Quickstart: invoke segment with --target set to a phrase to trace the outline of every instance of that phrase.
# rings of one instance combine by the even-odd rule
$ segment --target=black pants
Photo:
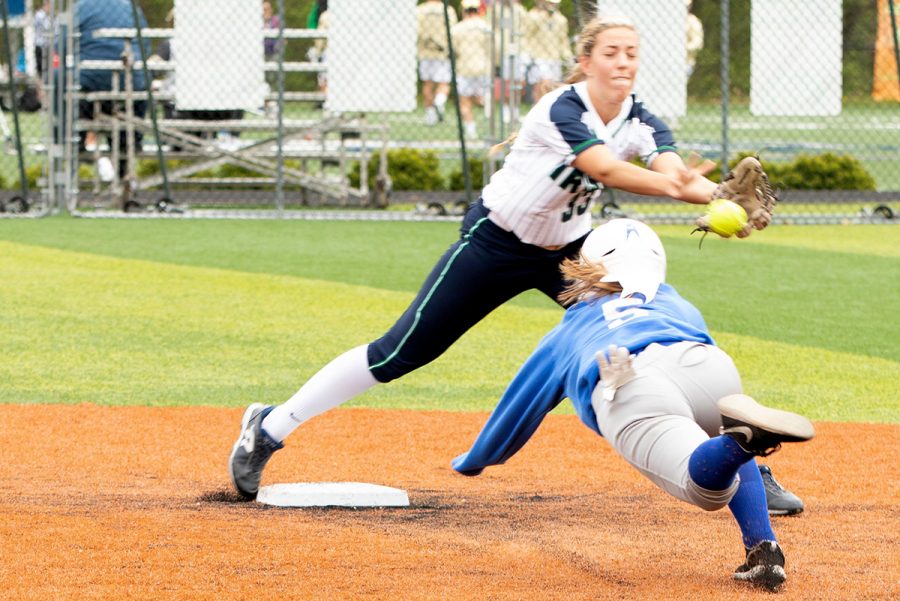
[[[94,120],[94,102],[86,100],[79,100],[79,118],[83,120]],[[127,132],[124,125],[120,128],[119,139],[120,156],[125,156],[127,152]],[[133,105],[134,114],[135,118],[143,118],[146,113],[147,102],[143,101],[135,101]],[[104,101],[100,103],[101,114],[113,115],[113,101]],[[134,134],[135,146],[135,151],[140,152],[142,148],[143,133],[136,129]],[[127,168],[127,159],[121,158],[119,162],[119,176],[124,178]],[[79,133],[79,152],[85,152],[85,131]],[[118,101],[117,110],[124,112],[124,107],[122,101]],[[104,136],[112,146],[112,141],[110,133],[104,132]]]
[[[371,373],[379,382],[390,382],[436,359],[461,336],[496,308],[524,291],[537,289],[556,301],[565,284],[558,267],[562,261],[577,254],[587,234],[559,250],[551,251],[521,242],[515,235],[500,228],[487,218],[489,212],[480,201],[471,206],[464,219],[460,239],[450,247],[434,267],[413,302],[389,331],[368,346],[368,359]]]
[[[168,102],[163,105],[164,109],[164,118],[169,119],[200,120],[205,121],[234,120],[242,120],[244,116],[244,111],[240,109],[230,110],[177,110],[173,102]],[[209,139],[215,138],[217,132],[209,130],[195,130],[193,131],[185,131],[186,134],[194,136],[198,138]],[[172,144],[170,148],[174,151],[181,151],[183,147],[177,144]],[[240,137],[241,131],[230,131],[231,135],[235,137]]]
[[[43,47],[35,45],[34,50],[35,62],[39,77],[43,82],[44,66],[44,56]]]
[[[79,118],[85,120],[94,120],[94,102],[85,100],[79,100]],[[147,103],[144,101],[135,101],[133,105],[135,118],[142,118],[145,116]],[[102,114],[113,115],[113,101],[104,101],[100,103],[100,110]],[[124,152],[127,142],[127,136],[124,124],[120,129],[120,149]],[[136,130],[135,135],[136,148],[140,150],[143,137],[143,133]],[[84,132],[82,132],[79,144],[79,149],[84,151]],[[116,109],[120,112],[124,113],[124,108],[123,104],[120,100]],[[108,138],[111,144],[110,134],[104,134]]]

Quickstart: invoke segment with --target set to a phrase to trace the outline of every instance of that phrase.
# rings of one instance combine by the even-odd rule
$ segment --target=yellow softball
[[[748,221],[748,217],[744,208],[731,200],[723,199],[716,199],[709,203],[706,215],[706,219],[709,229],[719,235],[726,238],[735,234],[745,227]]]

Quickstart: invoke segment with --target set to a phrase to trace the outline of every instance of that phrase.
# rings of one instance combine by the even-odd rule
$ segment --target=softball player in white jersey
[[[741,380],[731,358],[716,346],[699,311],[665,282],[665,249],[652,229],[641,222],[620,218],[595,229],[584,243],[579,257],[562,266],[571,283],[561,299],[573,301],[562,322],[543,339],[512,381],[469,452],[454,459],[453,468],[466,475],[478,475],[485,467],[505,462],[527,442],[546,414],[567,397],[571,399],[582,422],[609,441],[619,454],[658,486],[677,498],[707,510],[717,510],[728,504],[741,530],[747,561],[734,576],[766,588],[777,588],[785,579],[784,558],[770,525],[762,479],[753,457],[767,454],[784,442],[798,442],[813,437],[812,425],[802,416],[763,407],[741,393]],[[611,352],[598,366],[597,353]]]
[[[595,19],[584,28],[580,44],[579,67],[574,77],[582,82],[565,86],[541,100],[528,117],[505,163],[484,191],[484,200],[473,204],[463,220],[460,237],[441,257],[410,306],[386,334],[374,342],[351,349],[322,368],[290,399],[277,407],[255,404],[247,408],[229,462],[230,477],[239,494],[254,499],[266,462],[293,430],[309,419],[343,403],[379,383],[391,381],[437,358],[456,340],[498,306],[526,290],[537,289],[556,300],[564,284],[559,268],[562,261],[575,255],[591,229],[590,206],[604,184],[636,193],[666,196],[693,203],[706,203],[717,186],[695,170],[687,169],[676,152],[670,131],[630,96],[637,67],[638,36],[629,23]],[[622,160],[642,153],[651,168],[646,169]]]

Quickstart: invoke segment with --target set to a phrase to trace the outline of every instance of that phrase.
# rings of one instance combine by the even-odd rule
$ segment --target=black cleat
[[[762,541],[750,549],[746,549],[746,562],[736,569],[733,575],[734,579],[747,582],[754,586],[773,592],[777,591],[786,581],[786,574],[784,568],[785,559],[782,550],[775,541]]]
[[[778,450],[783,442],[802,442],[814,437],[814,428],[811,422],[803,416],[790,412],[769,408],[759,404],[750,397],[742,394],[733,394],[718,400],[718,407],[722,417],[722,427],[719,432],[734,439],[743,450],[756,456],[767,456]]]
[[[256,403],[249,406],[243,415],[240,435],[233,448],[229,461],[229,471],[234,488],[246,499],[255,499],[259,489],[263,469],[274,452],[280,449],[285,445],[272,439],[261,427],[262,422],[267,414],[272,410],[272,406]]]

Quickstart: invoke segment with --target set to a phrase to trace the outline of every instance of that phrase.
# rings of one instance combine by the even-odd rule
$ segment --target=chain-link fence
[[[635,94],[672,129],[681,153],[693,151],[724,164],[758,153],[782,196],[778,219],[794,223],[881,220],[900,210],[900,78],[898,71],[900,9],[893,0],[696,0],[692,3],[678,0],[368,0],[364,2],[309,0],[23,0],[5,2],[3,64],[0,74],[4,152],[0,158],[1,214],[41,215],[61,208],[78,215],[272,215],[323,214],[322,207],[377,209],[388,215],[459,212],[502,163],[503,151],[489,152],[517,130],[533,104],[562,81],[573,62],[576,34],[597,13],[625,14],[634,22],[642,40]],[[608,189],[594,210],[603,215],[625,213],[656,221],[689,220],[696,211],[667,199],[638,197]]]

